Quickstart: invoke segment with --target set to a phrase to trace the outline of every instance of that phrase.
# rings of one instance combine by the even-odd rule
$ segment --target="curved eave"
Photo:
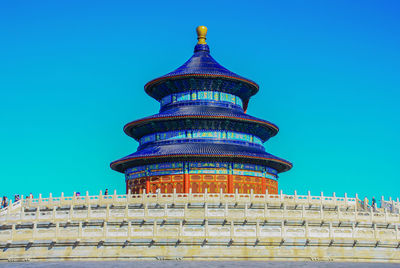
[[[168,155],[154,156],[132,157],[126,157],[115,161],[110,164],[110,167],[114,170],[123,173],[128,167],[135,166],[135,162],[148,160],[153,161],[169,159],[174,158],[179,158],[185,160],[189,160],[195,158],[210,158],[214,159],[217,158],[234,159],[259,160],[269,162],[267,165],[277,170],[278,174],[289,170],[293,167],[292,163],[284,160],[271,157],[257,157],[253,156],[236,154],[234,155],[213,155],[191,154],[170,154]]]
[[[250,87],[249,88],[253,89],[250,95],[251,96],[257,93],[259,89],[259,88],[258,84],[250,80],[245,78],[225,75],[215,74],[188,73],[190,74],[175,75],[171,76],[163,76],[152,80],[145,84],[144,89],[145,87],[145,92],[152,97],[158,100],[160,100],[160,98],[155,94],[153,94],[153,88],[154,86],[162,83],[168,80],[173,80],[182,79],[190,77],[212,78],[216,78],[216,79],[220,78],[229,80],[234,81],[238,81],[248,85]],[[248,99],[246,97],[245,101]]]
[[[270,137],[274,136],[279,132],[279,128],[275,125],[271,123],[265,121],[253,119],[240,118],[236,117],[224,116],[200,116],[190,115],[184,116],[186,115],[182,115],[178,116],[173,116],[154,118],[147,118],[134,121],[129,123],[124,126],[124,131],[127,135],[136,139],[139,137],[134,137],[131,132],[131,129],[145,124],[151,122],[157,121],[161,121],[165,120],[166,121],[170,120],[189,119],[193,118],[194,119],[217,119],[224,120],[228,119],[238,121],[254,123],[264,126],[268,127],[268,129],[273,130]]]

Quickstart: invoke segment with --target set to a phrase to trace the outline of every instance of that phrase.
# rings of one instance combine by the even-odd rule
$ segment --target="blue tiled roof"
[[[269,130],[266,137],[264,133],[259,133],[261,138],[265,140],[277,134],[279,128],[274,124],[265,120],[254,117],[244,113],[240,110],[236,109],[232,109],[215,106],[186,106],[178,107],[166,110],[160,113],[131,122],[126,125],[124,130],[126,134],[135,138],[138,139],[141,134],[139,129],[137,129],[137,125],[144,120],[149,120],[149,124],[153,120],[171,117],[206,117],[210,118],[217,117],[231,118],[232,119],[257,121],[260,123],[252,123],[256,125],[261,125]]]
[[[210,54],[208,45],[196,45],[194,55],[186,62],[182,66],[171,72],[159,78],[164,78],[174,76],[192,74],[202,74],[219,75],[232,77],[241,79],[246,80],[252,83],[256,84],[255,82],[234,73],[230,71],[218,63]]]
[[[125,170],[127,165],[136,165],[143,162],[143,157],[148,159],[156,157],[173,157],[175,158],[180,157],[186,160],[191,156],[201,156],[205,158],[233,158],[240,162],[244,161],[261,163],[261,162],[275,169],[279,172],[283,172],[289,170],[293,164],[285,160],[268,153],[256,147],[252,147],[240,145],[228,144],[202,143],[194,143],[190,144],[172,144],[148,147],[111,163],[111,166],[114,170],[122,172]]]
[[[148,94],[158,99],[162,92],[155,92],[162,90],[162,87],[155,87],[155,86],[171,79],[176,79],[193,75],[209,76],[213,77],[224,78],[232,80],[237,80],[237,84],[247,84],[246,87],[238,85],[242,89],[235,89],[247,99],[258,91],[258,85],[253,81],[236,74],[230,71],[218,63],[210,54],[208,45],[196,45],[194,55],[190,59],[177,69],[163,76],[152,80],[145,85],[145,89]],[[243,91],[252,91],[244,94]]]

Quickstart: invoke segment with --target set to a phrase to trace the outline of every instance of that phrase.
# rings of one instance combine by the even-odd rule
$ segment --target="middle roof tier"
[[[133,121],[125,125],[124,132],[129,136],[137,140],[146,135],[159,132],[178,130],[189,130],[193,129],[202,130],[228,130],[248,133],[259,137],[264,142],[278,133],[279,129],[275,124],[249,115],[239,110],[220,107],[190,106],[183,106],[166,110],[154,115]]]

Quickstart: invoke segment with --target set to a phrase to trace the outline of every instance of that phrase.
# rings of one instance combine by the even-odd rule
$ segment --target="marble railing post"
[[[178,235],[178,239],[179,241],[182,240],[183,234],[183,227],[182,220],[180,220],[179,223]]]
[[[320,197],[320,205],[323,206],[324,200],[325,202],[323,193],[321,190]]]
[[[385,223],[389,222],[388,221],[388,212],[386,206],[384,209],[385,219]]]
[[[125,204],[124,215],[124,221],[127,221],[129,213],[129,207],[128,203]],[[147,206],[147,203],[146,204]]]
[[[308,221],[305,221],[304,225],[305,231],[305,237],[307,241],[309,238],[309,230]]]
[[[286,203],[283,203],[282,205],[283,211],[282,215],[282,219],[286,217],[287,216],[287,212]]]
[[[11,243],[14,239],[16,231],[15,224],[12,224],[11,227],[11,234],[10,241]]]
[[[40,206],[38,206],[36,210],[36,216],[35,214],[36,218],[36,221],[38,221],[40,216]]]
[[[156,237],[158,232],[157,231],[157,227],[158,229],[157,225],[157,221],[158,220],[154,219],[153,226],[153,237]]]
[[[337,193],[333,192],[332,197],[335,207],[337,206],[337,201],[336,194]]]
[[[105,241],[107,237],[107,230],[108,226],[107,228],[108,224],[107,221],[104,221],[103,224],[103,234],[102,241]]]
[[[83,234],[82,227],[82,223],[83,222],[79,221],[78,226],[78,236],[77,241],[81,241],[79,240],[81,239],[83,235],[82,232]]]
[[[91,206],[93,205],[89,204],[87,207],[87,215],[88,221],[90,219],[91,215]]]
[[[35,223],[37,222],[33,223],[32,232],[32,237],[30,242],[33,242],[35,239],[36,234],[37,230],[37,223]]]
[[[86,206],[88,206],[89,208],[90,204],[90,200],[89,193],[90,192],[86,191],[85,202],[86,200]]]
[[[356,223],[357,222],[358,216],[358,206],[359,198],[358,200],[358,195],[356,192],[355,197],[356,203],[354,209],[354,214]]]
[[[22,222],[22,221],[24,218],[24,206],[25,208],[22,197],[21,199],[20,213],[20,217],[19,218],[21,222]]]
[[[58,207],[54,206],[53,205],[52,212],[52,222],[55,222],[56,216],[56,208]]]
[[[144,206],[144,217],[147,218],[149,217],[148,207],[148,203],[145,203]]]
[[[233,241],[234,241],[234,234],[235,236],[234,231],[234,223],[232,220],[230,223],[230,240]]]
[[[400,213],[400,205],[399,198],[396,198],[395,209],[395,213]]]
[[[205,234],[205,235],[206,240],[209,236],[209,235],[208,220],[206,219],[204,220]]]
[[[370,208],[369,206],[370,220],[372,222],[374,222],[374,213],[372,205]]]
[[[110,213],[110,209],[109,204],[106,204],[106,219],[104,220],[108,221],[109,219]]]
[[[394,211],[394,201],[390,196],[391,209],[391,213],[395,212]]]
[[[127,195],[127,202],[130,203],[132,199],[131,189],[129,187]]]
[[[132,237],[131,225],[131,221],[128,221],[128,235],[127,233],[128,237],[128,241],[131,241]]]
[[[99,202],[100,204],[103,203],[104,198],[103,197],[102,191],[100,189],[99,193],[99,197],[98,195]]]
[[[59,222],[56,222],[55,238],[56,242],[58,240],[59,232]]]
[[[284,221],[281,221],[281,236],[282,240],[285,240],[286,236],[286,232],[285,223]]]
[[[69,220],[72,220],[74,216],[74,206],[75,205],[71,204],[69,212]]]
[[[161,200],[160,201],[161,197],[161,189],[157,189],[157,202],[159,203]]]
[[[320,218],[322,222],[324,218],[324,216],[323,203],[322,205],[321,203],[320,208]]]

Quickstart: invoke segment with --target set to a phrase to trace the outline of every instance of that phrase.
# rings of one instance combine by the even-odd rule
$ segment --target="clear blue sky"
[[[293,170],[280,175],[280,188],[289,193],[293,191],[330,194],[358,193],[362,196],[399,196],[400,130],[400,5],[398,1],[114,1],[31,1],[5,0],[0,3],[0,174],[1,182],[0,195],[49,193],[70,195],[75,191],[96,193],[107,188],[124,192],[124,175],[109,169],[109,162],[136,151],[137,143],[122,132],[124,123],[159,112],[159,104],[144,93],[143,85],[150,80],[173,70],[185,62],[191,55],[196,41],[195,26],[206,25],[209,29],[207,40],[214,58],[225,67],[258,83],[261,91],[250,100],[248,113],[275,123],[281,128],[278,135],[266,143],[267,151],[294,162]]]

